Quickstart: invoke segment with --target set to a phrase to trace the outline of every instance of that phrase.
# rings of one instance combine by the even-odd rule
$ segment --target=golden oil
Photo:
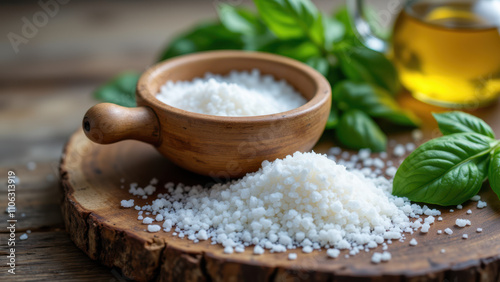
[[[393,36],[393,45],[392,55],[399,72],[403,85],[410,90],[417,99],[433,104],[449,107],[474,107],[484,105],[496,99],[500,94],[500,28],[497,23],[500,19],[500,5],[498,1],[478,1],[481,5],[475,3],[435,4],[443,1],[413,1],[417,4],[408,7],[401,13],[396,21]],[[490,2],[497,2],[494,6]]]

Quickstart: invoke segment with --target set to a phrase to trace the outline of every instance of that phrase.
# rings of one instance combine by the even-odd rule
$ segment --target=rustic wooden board
[[[345,250],[338,259],[328,259],[325,250],[305,255],[297,249],[298,259],[292,262],[287,259],[288,253],[253,255],[252,248],[247,248],[245,253],[228,255],[223,253],[223,248],[205,241],[197,244],[164,232],[152,233],[145,232],[146,225],[137,220],[137,210],[120,208],[120,200],[134,198],[136,204],[143,205],[155,199],[155,194],[145,201],[129,194],[127,189],[120,189],[120,179],[124,177],[125,183],[138,182],[140,186],[147,184],[151,178],[156,177],[161,181],[158,187],[169,181],[191,184],[208,183],[212,180],[188,172],[176,167],[154,150],[152,146],[133,141],[127,141],[111,145],[99,145],[89,142],[79,129],[69,140],[60,167],[64,198],[62,208],[66,228],[75,244],[91,258],[99,261],[105,265],[120,267],[126,276],[138,280],[158,279],[162,281],[263,281],[300,280],[339,281],[355,278],[362,280],[403,281],[441,280],[458,281],[500,281],[500,203],[491,189],[482,189],[480,195],[489,205],[483,209],[476,209],[476,202],[466,202],[463,209],[450,213],[448,208],[442,208],[444,221],[435,223],[428,234],[407,235],[406,243],[396,242],[388,246],[393,258],[390,262],[376,265],[369,262],[372,254],[363,252],[353,257],[344,258]],[[454,224],[456,218],[471,218],[472,226],[458,229]],[[318,152],[324,152],[332,145],[324,140],[314,149]],[[451,235],[437,235],[436,230],[449,227],[455,232]],[[393,135],[400,142],[411,140],[408,134]],[[410,238],[417,238],[418,246],[409,246]],[[485,110],[485,114],[492,111],[492,117],[496,117],[495,107]],[[426,137],[431,138],[435,131],[426,129]],[[476,227],[484,228],[482,233],[476,233]],[[469,234],[469,239],[461,239],[464,233]],[[433,123],[426,123],[425,127],[433,128]],[[472,209],[472,215],[466,215],[467,209]],[[444,247],[446,254],[439,253]],[[382,251],[380,246],[374,251]]]

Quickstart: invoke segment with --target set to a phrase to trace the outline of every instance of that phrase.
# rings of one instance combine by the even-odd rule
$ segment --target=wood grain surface
[[[170,181],[188,184],[205,184],[213,180],[180,169],[162,157],[151,146],[133,141],[128,141],[106,146],[90,143],[80,129],[71,138],[66,148],[66,152],[61,164],[61,173],[64,192],[63,214],[67,229],[74,243],[91,257],[108,266],[116,266],[122,269],[125,275],[137,280],[157,279],[161,281],[282,281],[295,280],[342,281],[346,279],[393,281],[442,281],[446,279],[453,281],[497,281],[500,276],[500,202],[486,182],[480,194],[489,205],[483,209],[476,208],[476,202],[466,201],[462,210],[450,207],[440,208],[444,221],[434,223],[429,233],[408,235],[405,242],[395,242],[388,247],[393,259],[389,262],[376,265],[369,262],[373,251],[381,251],[381,246],[369,253],[362,252],[354,257],[344,258],[345,250],[338,259],[328,259],[324,250],[306,254],[297,249],[298,259],[292,262],[287,259],[288,253],[253,255],[252,248],[246,248],[245,253],[228,255],[223,253],[223,247],[205,242],[196,244],[186,239],[181,239],[164,232],[148,233],[141,221],[137,220],[137,210],[120,208],[120,200],[134,198],[137,205],[143,205],[154,200],[156,194],[145,200],[130,195],[126,189],[121,189],[121,179],[125,178],[125,183],[138,182],[140,186],[147,184],[151,178],[156,177],[160,180],[159,187]],[[454,226],[456,218],[466,218],[472,220],[472,226],[464,228]],[[315,147],[315,151],[324,153],[332,144],[324,139]],[[424,128],[424,140],[431,138],[435,131],[429,129],[436,125],[429,122]],[[411,141],[410,134],[406,133],[393,135],[398,142],[405,143]],[[436,231],[449,227],[455,232],[451,235],[438,235]],[[496,119],[498,105],[482,110],[486,114],[490,111],[496,113],[492,118]],[[410,238],[417,238],[418,246],[409,246]],[[484,228],[482,233],[475,233],[478,227]],[[462,234],[469,234],[469,239],[462,239]],[[414,104],[419,105],[417,101],[405,96]],[[465,214],[468,209],[473,210],[471,215]],[[395,162],[402,160],[392,157]],[[498,132],[498,124],[493,127]],[[450,213],[449,208],[457,210]]]

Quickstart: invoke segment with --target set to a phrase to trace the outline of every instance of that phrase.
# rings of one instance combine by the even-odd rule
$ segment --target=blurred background
[[[254,6],[250,1],[232,0],[124,1],[71,1],[42,0],[41,3],[51,3],[49,17],[38,1],[1,1],[0,9],[0,178],[4,184],[8,170],[14,170],[19,178],[17,195],[18,235],[31,230],[28,240],[19,242],[18,253],[18,269],[22,279],[53,279],[56,274],[58,279],[80,278],[111,281],[124,279],[115,270],[110,270],[87,258],[69,239],[64,230],[59,206],[61,197],[57,182],[58,163],[65,143],[70,135],[80,127],[82,118],[87,109],[98,102],[92,98],[92,92],[100,85],[122,71],[131,70],[142,71],[148,68],[158,57],[163,48],[173,36],[203,19],[212,19],[216,17],[215,6],[219,3]],[[344,3],[343,0],[317,0],[313,1],[320,10],[327,12]],[[0,189],[1,209],[0,221],[6,222],[6,188],[2,185]],[[386,9],[390,0],[369,1],[376,9]],[[26,21],[38,21],[39,26],[26,31]],[[0,255],[4,256],[4,239],[8,231],[3,231]],[[6,265],[1,263],[0,281],[6,273]],[[24,33],[28,35],[22,39],[12,34],[20,36]]]

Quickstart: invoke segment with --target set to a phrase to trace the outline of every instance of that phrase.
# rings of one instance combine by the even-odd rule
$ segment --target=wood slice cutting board
[[[196,244],[186,239],[181,239],[167,232],[150,233],[145,231],[146,227],[137,218],[137,211],[132,208],[120,208],[120,201],[124,199],[135,199],[135,203],[142,206],[156,198],[155,194],[145,201],[128,193],[128,184],[137,181],[142,188],[154,177],[159,179],[159,188],[168,181],[190,184],[209,183],[211,179],[190,173],[175,166],[156,152],[152,146],[133,141],[128,141],[110,145],[97,145],[88,140],[79,129],[68,142],[60,167],[64,197],[62,207],[66,228],[75,244],[90,257],[106,265],[120,267],[125,275],[136,280],[187,281],[341,281],[345,280],[396,281],[442,281],[446,278],[450,281],[498,281],[500,277],[500,202],[486,182],[480,194],[489,205],[483,209],[477,209],[476,202],[465,202],[463,209],[450,213],[449,208],[441,208],[444,220],[433,224],[428,234],[416,233],[408,236],[405,242],[397,241],[390,245],[388,251],[393,255],[389,263],[373,264],[369,261],[374,251],[381,252],[381,246],[367,253],[363,252],[345,259],[346,250],[336,259],[328,259],[325,250],[305,254],[299,249],[292,251],[299,255],[295,261],[288,260],[288,253],[266,253],[260,256],[252,254],[253,248],[246,248],[245,253],[223,254],[223,247],[204,241]],[[472,226],[464,228],[453,226],[458,217],[472,220]],[[314,150],[325,153],[331,144],[322,140]],[[449,227],[455,232],[451,235],[438,235],[436,231]],[[401,141],[410,140],[407,133],[395,138]],[[417,238],[418,246],[409,246],[410,238]],[[482,233],[475,233],[478,227],[484,228]],[[469,239],[461,239],[464,233],[469,235]],[[468,209],[473,210],[471,215],[465,214]]]

